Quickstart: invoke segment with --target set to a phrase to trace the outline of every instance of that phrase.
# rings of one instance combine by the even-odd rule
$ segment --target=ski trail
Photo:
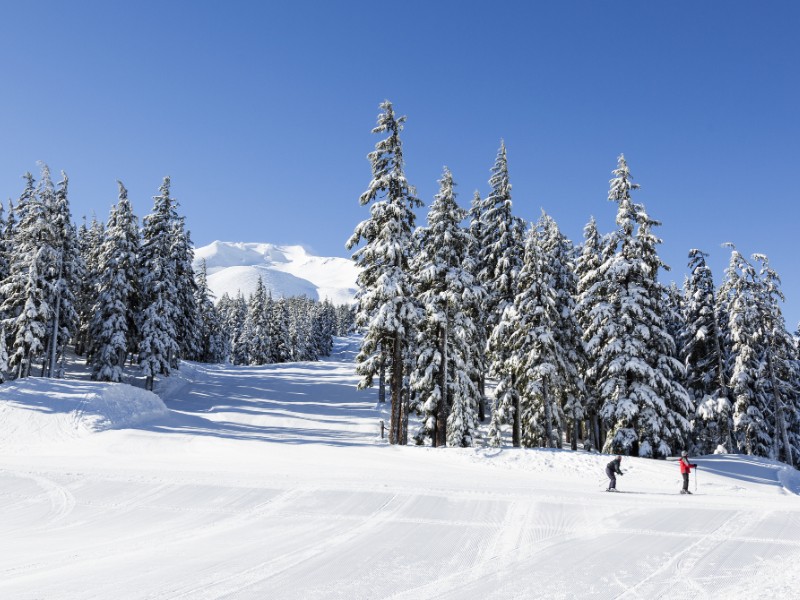
[[[261,562],[250,568],[235,571],[224,577],[214,575],[206,578],[200,583],[171,592],[169,597],[173,599],[188,598],[212,598],[239,597],[249,589],[277,576],[318,556],[328,553],[335,548],[349,543],[368,532],[380,527],[384,523],[388,521],[410,501],[409,497],[400,498],[397,494],[393,494],[369,517],[354,525],[322,538],[315,543],[287,552],[276,558]]]
[[[681,551],[675,554],[667,560],[658,568],[652,571],[633,586],[627,586],[618,577],[615,582],[626,589],[614,599],[622,600],[626,598],[651,598],[652,594],[641,595],[639,591],[643,588],[647,587],[650,582],[661,577],[664,573],[671,572],[670,580],[688,584],[695,593],[705,594],[705,590],[688,576],[689,571],[712,549],[716,547],[720,539],[729,539],[729,534],[739,530],[746,519],[753,518],[752,514],[748,512],[738,511],[732,514],[720,525],[704,535]]]
[[[3,472],[10,474],[15,477],[24,478],[34,482],[42,491],[45,499],[49,504],[49,510],[44,519],[33,527],[32,531],[47,530],[67,518],[77,505],[74,495],[64,486],[47,477],[36,473],[16,471],[9,471],[4,469]]]

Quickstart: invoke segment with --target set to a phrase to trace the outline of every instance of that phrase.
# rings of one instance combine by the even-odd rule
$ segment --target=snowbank
[[[83,437],[91,433],[134,426],[167,415],[169,411],[159,397],[153,393],[125,384],[121,384],[35,378],[22,380],[0,385],[0,420],[3,424],[3,434],[0,445],[5,446],[35,445]]]

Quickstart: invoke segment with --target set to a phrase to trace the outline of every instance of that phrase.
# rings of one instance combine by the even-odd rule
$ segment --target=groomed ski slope
[[[183,365],[180,376],[161,383],[165,409],[154,395],[129,387],[85,382],[31,380],[0,387],[0,598],[19,599],[309,599],[658,598],[794,598],[800,587],[800,479],[797,472],[770,461],[730,456],[701,457],[695,496],[679,496],[680,478],[676,462],[624,459],[618,494],[604,493],[607,456],[571,451],[391,447],[380,440],[374,391],[356,392],[353,364],[356,340],[339,340],[333,357],[322,362],[250,367]],[[121,393],[129,403],[124,410],[118,402]]]

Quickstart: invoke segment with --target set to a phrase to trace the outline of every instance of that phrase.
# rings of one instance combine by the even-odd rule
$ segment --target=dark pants
[[[683,489],[684,491],[688,491],[689,483],[689,473],[682,473],[683,481]]]
[[[608,489],[615,489],[616,487],[616,481],[615,472],[611,469],[607,468],[606,473],[610,481]]]

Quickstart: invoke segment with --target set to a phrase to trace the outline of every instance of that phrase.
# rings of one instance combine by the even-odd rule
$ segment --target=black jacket
[[[622,474],[620,467],[621,459],[615,458],[607,464],[606,471],[613,473]]]

